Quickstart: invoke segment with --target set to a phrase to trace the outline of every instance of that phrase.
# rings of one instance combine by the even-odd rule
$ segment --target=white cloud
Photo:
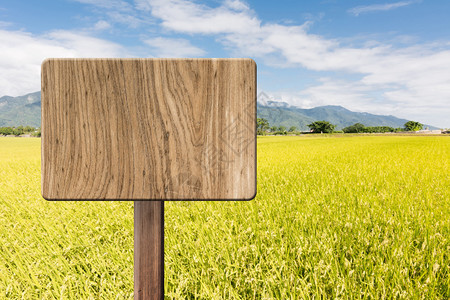
[[[105,30],[111,28],[111,27],[110,23],[107,22],[103,20],[98,21],[96,24],[95,24],[93,29],[96,30],[100,31]]]
[[[189,1],[171,0],[137,0],[137,7],[147,10],[151,10],[152,15],[162,20],[162,26],[178,32],[189,33],[215,34],[222,33],[234,33],[238,32],[243,33],[248,33],[259,26],[260,22],[257,18],[253,16],[247,5],[239,1],[226,1],[224,5],[216,8],[212,8]]]
[[[125,25],[131,28],[137,28],[141,25],[151,23],[151,21],[142,19],[138,14],[138,12],[133,5],[125,1],[119,0],[73,0],[81,3],[86,4],[92,5],[95,9],[93,11],[107,18],[110,24],[114,23],[121,24]]]
[[[183,39],[179,39],[167,38],[157,37],[159,38],[148,39],[144,41],[147,45],[154,49],[157,57],[196,57],[204,55],[205,51],[201,49],[190,44],[189,40]]]
[[[223,5],[231,9],[238,11],[249,10],[249,6],[245,3],[238,0],[226,0]]]
[[[414,3],[416,1],[403,1],[399,2],[382,4],[378,4],[362,6],[358,6],[348,10],[348,12],[356,16],[358,16],[363,13],[366,13],[380,11],[387,11],[398,8],[410,5]]]
[[[1,21],[0,22],[0,28],[3,28],[11,26],[12,24],[11,22]]]
[[[130,11],[133,9],[132,5],[125,1],[119,0],[74,0],[76,1],[84,4],[88,4],[96,6],[101,8],[108,9],[124,11]]]
[[[124,55],[124,49],[120,46],[114,43],[82,34],[76,32],[64,31],[54,31],[41,36],[36,36],[26,32],[20,31],[12,31],[0,30],[0,75],[0,95],[7,95],[16,96],[40,90],[40,68],[42,61],[46,58],[55,57],[119,57]]]
[[[108,17],[110,22],[113,23],[123,24],[129,27],[130,28],[137,28],[142,25],[145,24],[149,24],[152,22],[149,20],[144,20],[139,17],[135,15],[121,12],[117,11],[108,11],[110,12],[106,12],[107,18]]]

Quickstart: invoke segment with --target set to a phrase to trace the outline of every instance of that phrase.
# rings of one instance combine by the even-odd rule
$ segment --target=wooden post
[[[135,201],[134,204],[134,299],[144,299],[164,299],[164,201]]]

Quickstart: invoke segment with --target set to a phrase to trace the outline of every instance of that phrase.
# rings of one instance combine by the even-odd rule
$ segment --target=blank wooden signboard
[[[252,199],[256,192],[256,66],[252,59],[48,59],[42,65],[42,195],[48,200],[166,200],[177,199],[206,200],[210,199],[239,200]]]

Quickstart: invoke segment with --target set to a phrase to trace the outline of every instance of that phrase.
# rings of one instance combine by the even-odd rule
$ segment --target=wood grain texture
[[[108,200],[168,200],[177,199],[206,200],[210,199],[239,200],[252,199],[256,193],[256,65],[252,59],[49,59],[42,63],[42,195],[48,200],[83,200],[87,199]]]
[[[164,201],[136,201],[134,204],[134,299],[138,300],[145,299],[164,299]]]

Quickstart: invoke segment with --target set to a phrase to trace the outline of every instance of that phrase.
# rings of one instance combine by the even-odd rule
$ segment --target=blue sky
[[[178,0],[110,0],[82,0],[38,1],[25,0],[0,2],[0,95],[20,95],[40,90],[40,64],[46,57],[252,57],[258,64],[258,90],[263,91],[275,100],[306,108],[324,105],[341,105],[353,111],[364,111],[377,114],[388,114],[444,128],[450,127],[450,10],[450,0],[423,0],[377,1],[373,0],[263,1],[214,0],[208,1]]]

